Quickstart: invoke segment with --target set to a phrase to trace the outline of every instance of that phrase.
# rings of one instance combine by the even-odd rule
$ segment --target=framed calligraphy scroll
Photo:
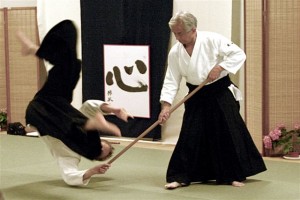
[[[124,108],[135,117],[150,118],[150,85],[149,72],[150,68],[149,61],[149,45],[104,45],[104,63],[105,101]]]

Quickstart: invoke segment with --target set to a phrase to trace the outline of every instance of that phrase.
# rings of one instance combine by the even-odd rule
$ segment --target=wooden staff
[[[108,162],[108,164],[110,164],[112,163],[123,154],[131,147],[142,138],[145,136],[158,125],[160,124],[160,121],[158,120],[149,127],[133,141],[111,159]],[[186,96],[178,103],[171,108],[169,112],[170,114],[174,111],[180,106],[197,92],[205,85],[209,82],[207,78],[204,82],[199,85],[190,93]]]

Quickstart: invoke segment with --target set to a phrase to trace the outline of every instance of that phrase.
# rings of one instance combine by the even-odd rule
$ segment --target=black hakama
[[[254,143],[246,126],[239,112],[239,103],[234,97],[228,87],[232,83],[228,75],[212,84],[205,86],[189,99],[185,103],[185,110],[180,135],[177,143],[169,163],[167,174],[167,182],[175,182],[184,183],[188,185],[192,182],[203,182],[215,180],[217,184],[231,183],[234,181],[243,181],[249,176],[265,171],[266,167],[262,158]],[[197,87],[187,83],[190,92]]]
[[[71,20],[64,20],[53,27],[47,34],[43,40],[36,54],[40,58],[49,61],[53,66],[49,71],[47,79],[44,85],[36,94],[34,98],[29,104],[26,111],[26,123],[35,126],[39,132],[41,136],[49,135],[60,140],[75,152],[87,158],[92,160],[99,156],[101,152],[101,145],[98,131],[86,131],[82,128],[89,119],[71,105],[74,89],[80,77],[81,65],[81,61],[77,59],[76,47],[77,39],[77,31]]]

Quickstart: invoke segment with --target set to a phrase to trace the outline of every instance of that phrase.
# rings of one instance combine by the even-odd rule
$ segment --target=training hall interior
[[[300,199],[300,156],[292,157],[285,156],[287,152],[280,146],[270,149],[265,147],[264,138],[279,126],[292,135],[287,142],[292,145],[294,151],[300,153],[300,64],[300,2],[296,0],[160,0],[149,1],[139,0],[135,2],[120,0],[116,1],[102,0],[88,2],[81,0],[0,0],[0,46],[0,103],[1,115],[5,113],[7,126],[1,124],[0,145],[0,200],[35,199],[152,199],[251,200],[273,200],[278,199],[293,200]],[[136,29],[151,24],[147,34],[153,41],[153,45],[165,45],[166,51],[162,51],[162,46],[151,49],[149,59],[158,66],[162,65],[159,71],[151,66],[152,73],[160,76],[152,78],[149,74],[150,91],[146,99],[150,99],[144,107],[147,116],[138,116],[128,125],[121,124],[123,136],[119,138],[110,136],[104,137],[113,143],[116,153],[127,150],[116,159],[107,173],[94,177],[86,187],[74,187],[66,185],[61,178],[57,164],[44,144],[37,135],[15,135],[7,134],[8,123],[19,122],[26,127],[25,111],[28,104],[46,79],[47,71],[51,68],[50,64],[33,57],[25,57],[20,54],[21,46],[16,37],[16,32],[22,30],[38,45],[49,29],[64,19],[70,19],[75,23],[78,33],[77,55],[87,67],[82,70],[80,79],[73,93],[72,105],[79,109],[85,99],[104,98],[103,78],[103,57],[90,52],[90,47],[94,45],[102,51],[103,47],[97,44],[97,37],[104,38],[104,34],[108,35],[105,42],[115,44],[124,29],[131,34],[126,35],[128,42]],[[230,75],[231,79],[241,90],[243,98],[240,102],[240,113],[247,126],[255,144],[267,166],[267,171],[248,178],[244,187],[236,188],[212,183],[202,184],[193,184],[188,187],[169,191],[164,188],[167,166],[179,136],[184,108],[182,101],[188,92],[185,81],[181,82],[180,88],[174,102],[178,106],[164,126],[156,126],[140,139],[140,134],[144,133],[156,122],[160,107],[158,99],[166,65],[167,53],[176,42],[174,35],[170,32],[163,38],[160,34],[172,15],[180,10],[192,12],[198,20],[197,30],[217,32],[229,38],[245,51],[247,58],[242,68],[235,74]],[[161,17],[146,19],[153,23],[141,20],[143,15],[154,16],[151,10],[155,4],[163,11]],[[96,164],[83,158],[79,168],[86,168]],[[129,17],[117,16],[126,13]],[[125,19],[136,20],[129,23]]]

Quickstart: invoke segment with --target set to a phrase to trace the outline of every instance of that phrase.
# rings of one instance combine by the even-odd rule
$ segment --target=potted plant
[[[7,110],[5,109],[0,109],[0,131],[5,130],[6,130],[7,126]]]
[[[279,148],[284,156],[293,157],[299,158],[300,148],[300,123],[298,123],[294,125],[294,129],[288,131],[284,124],[277,125],[272,131],[270,131],[268,135],[264,136],[263,140],[264,146],[265,149],[274,150]]]

